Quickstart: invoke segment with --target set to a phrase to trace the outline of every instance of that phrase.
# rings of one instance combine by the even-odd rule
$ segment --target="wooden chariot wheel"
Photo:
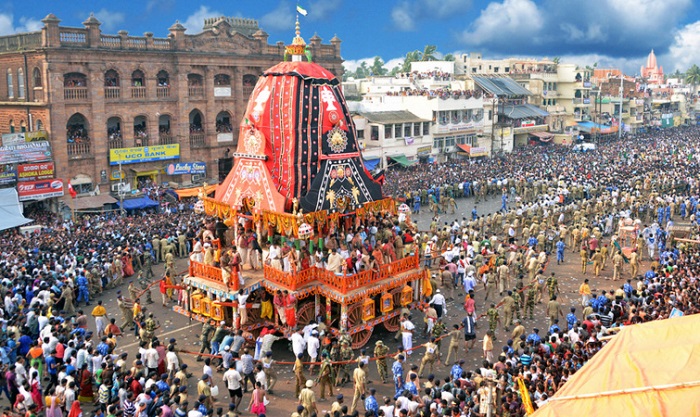
[[[400,327],[400,314],[397,314],[389,319],[383,322],[385,329],[390,332],[397,332]],[[391,290],[389,294],[392,294],[393,299],[394,311],[400,309],[400,300],[402,287],[398,287]]]
[[[310,301],[303,304],[297,308],[296,317],[298,326],[306,326],[310,322],[315,320],[315,306],[313,301]]]
[[[348,330],[351,334],[352,344],[352,349],[358,349],[364,346],[369,340],[373,331],[373,327],[364,323],[362,319],[362,303],[357,303],[348,307]]]

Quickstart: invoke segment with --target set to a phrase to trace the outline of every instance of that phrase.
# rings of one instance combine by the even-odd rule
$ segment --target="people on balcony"
[[[69,125],[67,131],[67,143],[86,143],[90,141],[87,130],[85,129],[83,125]]]
[[[217,121],[216,124],[216,132],[219,133],[231,133],[232,131],[232,127],[230,122]]]

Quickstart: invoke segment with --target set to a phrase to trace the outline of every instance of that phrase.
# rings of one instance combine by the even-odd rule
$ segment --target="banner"
[[[52,159],[52,153],[50,143],[47,141],[41,141],[35,142],[0,147],[0,165],[16,163],[31,162],[37,162],[48,161]]]
[[[55,197],[59,197],[64,195],[64,187],[62,179],[53,179],[51,180],[44,180],[18,183],[17,188],[19,197],[19,201],[36,200],[40,200]]]
[[[30,142],[47,141],[49,140],[47,131],[34,131],[32,132],[28,132],[24,133],[25,139],[26,142]]]
[[[46,163],[28,164],[20,164],[17,168],[17,177],[18,181],[31,181],[43,179],[50,179],[54,178],[55,170],[54,162],[44,162]]]
[[[476,147],[472,146],[470,149],[470,157],[488,156],[488,150],[484,147]]]
[[[8,146],[21,144],[25,143],[25,138],[24,133],[11,133],[7,134],[3,134],[2,137],[2,145],[4,146]]]
[[[144,147],[123,148],[113,149],[110,150],[110,165],[128,164],[175,159],[180,158],[180,151],[179,144],[170,144],[168,145],[159,145]]]
[[[195,174],[206,174],[206,164],[203,162],[184,162],[182,163],[172,163],[167,166],[166,171],[167,175]]]
[[[17,172],[13,165],[7,165],[3,166],[0,166],[0,184],[10,184],[15,182],[17,177]]]

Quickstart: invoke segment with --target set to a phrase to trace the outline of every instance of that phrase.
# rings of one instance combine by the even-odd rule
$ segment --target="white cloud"
[[[221,12],[209,9],[209,7],[203,5],[191,15],[187,18],[183,24],[186,29],[186,33],[191,34],[196,34],[201,32],[203,28],[204,24],[204,20],[208,18],[219,17],[224,16]]]
[[[307,8],[303,3],[302,5],[308,12],[308,16],[309,20],[321,20],[327,18],[331,14],[341,8],[342,0],[317,0],[315,1],[310,1]]]
[[[472,29],[464,32],[462,38],[466,44],[478,45],[490,42],[501,42],[530,36],[535,34],[541,29],[543,21],[540,11],[535,3],[530,0],[504,0],[503,3],[492,2],[482,11],[480,15],[472,24]]]
[[[124,23],[126,15],[122,12],[111,11],[104,8],[99,11],[94,13],[96,18],[102,23],[101,30],[108,31],[113,31],[118,29],[118,25]]]
[[[290,4],[282,0],[274,10],[263,16],[260,20],[260,26],[266,30],[288,30],[294,28],[295,22],[295,13]]]
[[[694,64],[700,64],[700,48],[697,47],[700,45],[700,20],[685,26],[676,32],[674,42],[670,48],[668,53],[659,58],[659,61],[672,63],[664,70],[669,73],[676,70],[685,71]]]
[[[407,0],[399,3],[391,10],[391,18],[393,23],[397,30],[404,31],[411,31],[415,29],[417,21],[426,20],[438,20],[452,17],[466,12],[471,8],[472,0]]]
[[[19,25],[15,26],[14,21],[14,17],[12,13],[0,13],[0,36],[9,35],[17,33],[38,31],[43,27],[43,23],[41,21],[30,18],[22,17],[19,20]]]
[[[175,5],[175,0],[149,0],[146,5],[146,12],[149,13],[155,10],[166,11],[171,10]]]

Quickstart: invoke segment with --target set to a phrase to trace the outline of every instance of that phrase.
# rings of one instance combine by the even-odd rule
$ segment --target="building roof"
[[[523,104],[519,105],[504,105],[503,110],[503,114],[507,117],[513,119],[518,119],[538,117],[545,117],[549,115],[548,112],[530,104]]]
[[[487,92],[499,96],[530,96],[532,93],[509,77],[496,77],[472,76],[472,78],[477,85]]]
[[[408,111],[386,111],[384,112],[373,112],[359,113],[371,123],[387,124],[388,123],[399,123],[422,122],[427,122],[430,120],[422,119],[416,115]]]

